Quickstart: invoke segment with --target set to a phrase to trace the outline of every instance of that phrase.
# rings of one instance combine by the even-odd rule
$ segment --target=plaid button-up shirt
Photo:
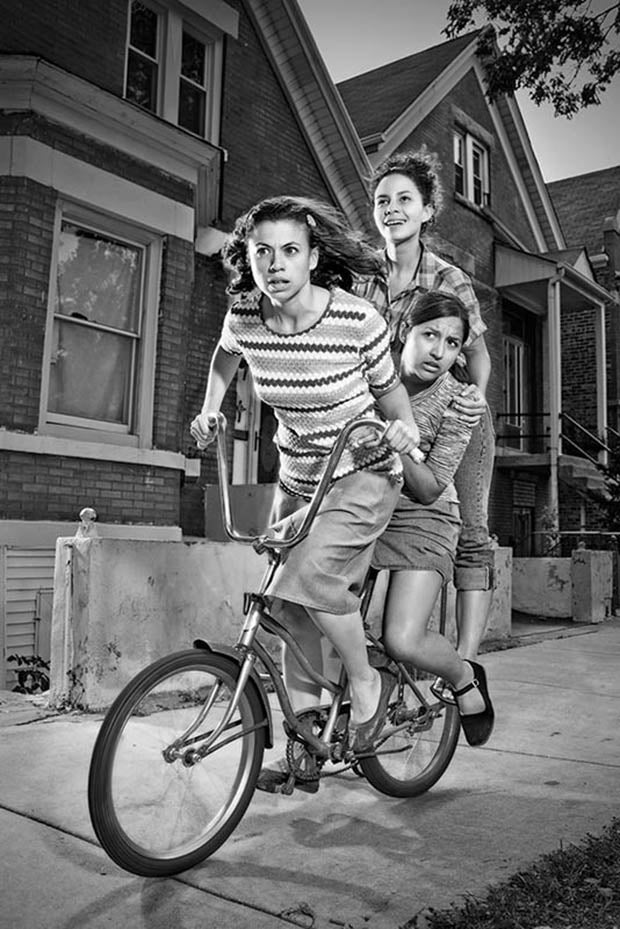
[[[410,327],[410,311],[421,294],[432,291],[440,291],[457,296],[467,308],[469,321],[469,334],[466,345],[470,345],[488,329],[481,317],[479,304],[469,277],[462,271],[427,249],[423,245],[417,271],[409,284],[397,294],[390,298],[388,276],[388,259],[385,255],[385,270],[372,278],[357,278],[352,289],[354,293],[370,301],[385,318],[389,327],[393,354],[399,355]],[[458,360],[460,365],[466,365],[465,359],[462,354]]]

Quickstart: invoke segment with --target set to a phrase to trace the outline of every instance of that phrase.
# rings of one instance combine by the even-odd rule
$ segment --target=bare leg
[[[350,614],[340,615],[313,610],[309,611],[310,615],[320,630],[331,642],[340,656],[348,675],[351,704],[351,721],[357,725],[370,719],[376,711],[381,690],[381,681],[379,673],[369,665],[366,644],[366,639],[361,616],[359,611]]]
[[[428,623],[443,581],[437,571],[423,571],[402,571],[392,572],[386,603],[384,626],[384,635],[387,651],[396,659],[414,663],[418,668],[440,675],[458,690],[474,678],[472,667],[462,659],[447,639],[439,633],[428,629]],[[474,689],[459,699],[460,709],[466,713],[476,713],[484,710],[484,702],[478,690]]]
[[[458,634],[458,651],[463,658],[476,659],[486,627],[493,596],[493,589],[487,590],[458,590],[456,598],[456,615]]]

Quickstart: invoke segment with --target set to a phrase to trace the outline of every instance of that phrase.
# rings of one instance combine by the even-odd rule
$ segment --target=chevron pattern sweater
[[[288,493],[308,499],[318,483],[327,457],[341,429],[353,419],[370,416],[377,419],[373,398],[392,391],[400,382],[390,354],[388,326],[371,304],[338,288],[332,288],[325,312],[310,328],[298,333],[276,333],[265,325],[260,308],[262,295],[258,290],[237,297],[226,314],[219,345],[227,352],[243,356],[251,372],[257,396],[273,408],[279,424],[275,439],[280,455],[280,484]],[[335,475],[336,479],[362,469],[400,474],[400,459],[385,446],[375,449],[346,448]]]

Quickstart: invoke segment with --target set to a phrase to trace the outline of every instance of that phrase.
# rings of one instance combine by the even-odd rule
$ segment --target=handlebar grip
[[[412,451],[408,453],[410,458],[417,464],[421,464],[425,462],[426,456],[420,449],[421,448],[415,447]]]

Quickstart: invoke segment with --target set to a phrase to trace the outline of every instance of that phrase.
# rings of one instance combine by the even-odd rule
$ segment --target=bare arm
[[[439,484],[430,467],[423,462],[417,462],[408,456],[403,456],[402,460],[404,477],[407,487],[419,502],[425,505],[431,505],[441,494],[446,487]]]
[[[212,357],[205,396],[201,411],[192,422],[190,428],[191,433],[199,446],[205,446],[213,440],[214,432],[210,418],[219,411],[227,390],[241,362],[241,356],[228,353],[218,344]]]
[[[463,349],[467,363],[467,368],[471,382],[478,387],[483,397],[485,397],[489,379],[491,372],[491,361],[484,337],[482,334],[469,345],[465,345]]]
[[[477,424],[486,407],[486,391],[491,371],[491,361],[484,337],[481,335],[470,345],[464,347],[463,351],[466,357],[468,373],[472,382],[462,394],[453,401],[453,408],[460,414],[469,425],[473,426]]]
[[[413,415],[409,398],[403,383],[399,383],[397,387],[389,392],[376,398],[377,405],[389,423],[384,438],[394,450],[403,455],[408,455],[416,449],[420,441],[419,431]]]

